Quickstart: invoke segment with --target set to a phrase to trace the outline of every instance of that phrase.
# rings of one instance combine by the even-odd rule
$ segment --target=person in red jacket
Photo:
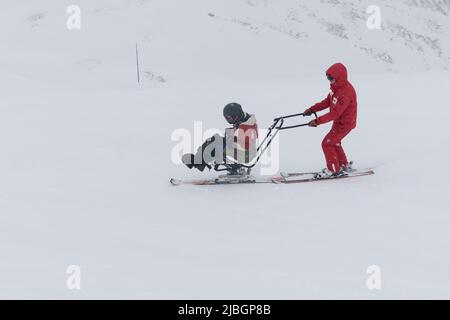
[[[331,91],[327,97],[322,101],[305,110],[304,114],[307,115],[329,108],[329,112],[309,122],[309,126],[314,127],[333,121],[333,125],[330,131],[323,140],[322,147],[326,160],[327,168],[322,171],[317,177],[345,174],[352,169],[348,161],[342,146],[342,140],[356,127],[357,111],[357,97],[356,92],[352,85],[348,80],[347,71],[346,67],[341,63],[335,63],[326,71],[326,75],[330,83]]]

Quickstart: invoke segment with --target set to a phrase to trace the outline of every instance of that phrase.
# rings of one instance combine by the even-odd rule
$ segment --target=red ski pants
[[[338,172],[342,166],[346,166],[348,163],[344,150],[343,150],[341,142],[344,137],[348,135],[353,128],[349,129],[341,128],[337,127],[333,127],[328,134],[327,134],[322,142],[322,147],[326,160],[328,169],[333,172]]]

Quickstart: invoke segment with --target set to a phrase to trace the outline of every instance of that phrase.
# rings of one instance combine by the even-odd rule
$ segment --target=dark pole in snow
[[[137,73],[137,78],[139,84],[140,82],[140,75],[139,60],[138,49],[138,45],[136,42],[136,57]]]

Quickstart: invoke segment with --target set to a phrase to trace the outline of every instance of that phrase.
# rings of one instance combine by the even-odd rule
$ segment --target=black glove
[[[308,123],[309,128],[310,127],[317,127],[318,125],[316,119],[312,120]]]
[[[309,109],[306,109],[303,113],[304,116],[308,116],[312,115],[313,111],[312,112],[311,108],[307,108]]]

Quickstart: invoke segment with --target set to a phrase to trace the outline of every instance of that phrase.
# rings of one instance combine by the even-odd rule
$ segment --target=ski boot
[[[313,178],[316,179],[321,179],[328,178],[332,177],[334,173],[333,172],[326,168],[323,169],[323,170],[314,174]]]
[[[333,172],[326,168],[319,172],[314,174],[313,178],[316,179],[326,179],[340,177],[348,175],[348,172],[342,169],[341,167],[341,170],[337,172]]]
[[[341,168],[341,172],[342,171],[348,174],[349,173],[356,171],[353,167],[353,161],[349,161],[347,165],[343,165]]]
[[[194,166],[194,155],[191,153],[187,153],[182,156],[181,161],[190,169],[192,169]]]
[[[196,164],[195,161],[195,155],[191,153],[187,153],[189,154],[184,154],[182,157],[182,162],[190,169],[195,168],[202,172],[203,172],[206,167],[211,170],[211,166],[203,161],[201,162],[203,163]]]
[[[203,172],[205,168],[211,169],[211,166],[210,165],[206,163],[201,163],[203,164],[194,164],[194,168],[198,169],[199,171]]]

